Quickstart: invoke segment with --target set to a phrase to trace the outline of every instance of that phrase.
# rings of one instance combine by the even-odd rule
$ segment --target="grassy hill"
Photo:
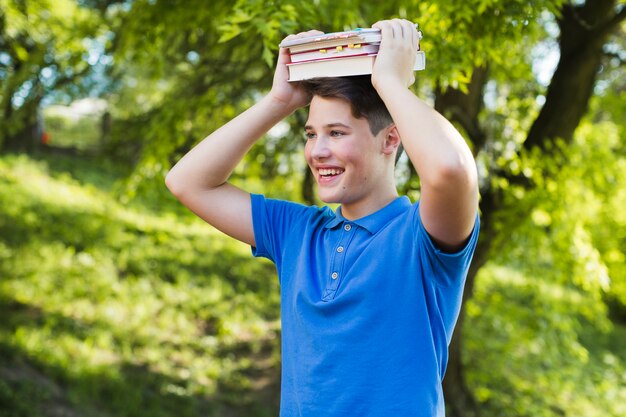
[[[279,396],[279,291],[273,264],[251,258],[249,247],[226,238],[187,212],[167,194],[161,183],[144,185],[152,194],[129,202],[118,185],[126,169],[100,159],[54,155],[34,157],[7,155],[0,157],[0,417],[107,417],[276,416]],[[590,308],[590,301],[577,289],[518,272],[514,266],[493,264],[485,268],[467,310],[466,339],[467,377],[485,416],[515,415],[551,417],[562,416],[623,416],[626,402],[626,325],[600,320],[601,327],[580,315]]]
[[[0,159],[0,338],[0,416],[184,416],[275,415],[278,398],[279,328],[278,287],[271,263],[250,260],[249,248],[223,237],[201,222],[179,211],[172,201],[124,203],[114,187],[123,170],[105,161],[52,156],[39,157],[7,156]]]

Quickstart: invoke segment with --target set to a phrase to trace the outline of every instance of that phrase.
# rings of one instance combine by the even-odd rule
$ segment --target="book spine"
[[[290,54],[291,59],[291,63],[328,59],[356,56],[377,53],[379,45],[371,44],[351,44],[344,46],[338,46],[330,48],[324,48],[312,51],[294,53]]]

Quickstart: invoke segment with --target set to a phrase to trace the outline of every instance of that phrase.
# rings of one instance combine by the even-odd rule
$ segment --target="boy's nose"
[[[311,157],[315,159],[322,159],[326,158],[330,156],[330,150],[328,146],[328,139],[324,136],[319,136],[312,144],[311,153]]]

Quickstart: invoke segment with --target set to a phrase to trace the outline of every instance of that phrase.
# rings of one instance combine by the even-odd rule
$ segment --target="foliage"
[[[108,16],[115,38],[113,51],[115,73],[121,90],[110,95],[117,127],[111,149],[114,155],[139,161],[137,176],[128,183],[131,190],[153,177],[159,183],[171,164],[195,143],[247,107],[269,88],[272,77],[274,56],[280,39],[288,34],[313,28],[331,31],[368,26],[378,20],[391,17],[404,17],[418,22],[425,35],[422,46],[433,64],[418,83],[427,94],[436,84],[464,87],[473,67],[487,63],[502,66],[505,73],[524,55],[523,63],[531,61],[524,45],[533,44],[545,34],[540,24],[543,13],[556,11],[561,1],[510,2],[475,0],[467,2],[441,1],[431,4],[412,1],[394,1],[373,4],[346,0],[303,2],[289,0],[273,1],[203,2],[198,0],[182,4],[162,1],[135,1],[129,8],[111,7]],[[270,184],[276,172],[264,170],[269,166],[279,166],[285,155],[301,151],[299,138],[302,124],[295,117],[288,122],[291,130],[271,147],[261,142],[258,152],[247,157],[246,163],[268,174],[262,179]]]
[[[626,357],[622,348],[626,327],[622,324],[608,330],[604,315],[591,319],[599,329],[589,324],[588,312],[598,308],[597,302],[585,293],[562,284],[551,283],[545,275],[535,276],[493,263],[484,269],[477,284],[474,297],[468,304],[468,320],[464,329],[466,333],[466,349],[464,356],[468,366],[468,379],[485,416],[511,415],[541,417],[571,415],[598,416],[623,416],[626,397]]]
[[[72,148],[83,150],[96,150],[101,146],[100,142],[101,136],[100,130],[101,118],[94,115],[83,116],[76,120],[72,120],[59,115],[44,115],[44,121],[45,130],[50,136],[50,144],[65,148]]]
[[[221,236],[192,217],[172,212],[177,203],[167,200],[149,210],[140,199],[124,206],[113,198],[121,167],[105,161],[50,157],[39,160],[11,156],[0,159],[0,277],[0,313],[6,318],[0,326],[0,410],[11,410],[12,415],[48,415],[43,409],[52,406],[83,415],[222,415],[233,412],[262,416],[271,414],[277,397],[278,331],[278,288],[271,265],[250,258],[247,248]],[[623,154],[620,133],[608,124],[598,131],[586,123],[569,153],[572,163],[532,196],[534,214],[528,224],[513,235],[498,257],[483,272],[468,310],[466,355],[470,381],[487,417],[512,412],[531,417],[575,414],[621,416],[626,392],[626,361],[621,344],[626,328],[610,325],[600,295],[608,290],[601,274],[589,275],[584,272],[589,262],[609,259],[614,244],[624,244],[623,235],[606,231],[624,232],[624,217],[604,215],[624,205],[624,193],[609,193],[605,187],[624,181]],[[623,280],[623,265],[607,265],[611,283]],[[581,227],[588,237],[579,242],[570,240],[572,227]],[[594,255],[588,249],[591,241],[605,246]],[[571,216],[581,221],[572,226]],[[592,169],[598,163],[606,169]]]
[[[469,320],[465,328],[467,344],[466,360],[470,369],[469,378],[486,415],[498,415],[512,411],[521,416],[546,416],[579,414],[587,416],[621,416],[626,410],[626,357],[621,348],[600,343],[600,335],[623,335],[624,322],[611,323],[607,314],[606,296],[624,298],[626,275],[624,260],[626,237],[626,219],[621,208],[626,204],[626,148],[621,140],[625,128],[608,121],[593,123],[588,119],[579,129],[572,146],[563,146],[558,158],[544,159],[529,154],[518,163],[538,185],[531,192],[520,186],[510,185],[509,202],[502,214],[502,227],[509,227],[523,219],[499,246],[498,253],[481,274],[474,295],[467,308]],[[530,217],[520,214],[530,210]]]
[[[83,93],[79,80],[87,74],[97,62],[87,54],[91,46],[102,34],[100,21],[97,15],[87,9],[79,7],[75,1],[67,0],[30,0],[26,1],[10,0],[0,0],[0,7],[0,98],[0,150],[6,147],[19,148],[30,148],[25,142],[37,135],[29,131],[37,124],[38,110],[42,100],[53,92],[59,94],[63,92],[72,94]]]
[[[83,415],[113,416],[218,415],[233,412],[263,416],[275,407],[277,349],[278,291],[272,268],[268,263],[242,261],[250,256],[248,248],[221,237],[190,216],[174,217],[164,204],[159,211],[149,211],[141,204],[121,205],[110,192],[120,169],[111,164],[75,161],[57,157],[37,161],[23,157],[5,157],[0,162],[0,313],[3,318],[0,328],[0,410],[25,415],[47,415],[46,404],[53,403]],[[31,391],[41,393],[30,398]]]
[[[285,34],[313,28],[330,31],[368,25],[382,18],[399,16],[419,22],[430,65],[415,88],[427,101],[441,99],[445,90],[478,96],[472,107],[483,136],[477,138],[469,125],[455,119],[477,153],[483,189],[495,190],[482,237],[496,250],[479,275],[463,329],[468,380],[485,416],[624,415],[625,392],[623,342],[626,314],[624,133],[624,38],[609,38],[588,116],[570,143],[556,141],[541,152],[523,152],[525,140],[546,99],[547,81],[538,80],[536,65],[540,51],[557,47],[556,19],[565,5],[599,4],[556,0],[466,0],[364,2],[316,0],[237,1],[93,0],[60,2],[1,0],[0,75],[4,107],[33,118],[35,102],[64,82],[45,84],[48,74],[68,74],[67,81],[94,68],[84,54],[90,49],[92,62],[112,62],[106,83],[113,122],[107,153],[121,164],[52,158],[37,162],[21,156],[0,158],[0,314],[7,318],[0,327],[0,405],[19,415],[36,415],[48,401],[87,415],[180,415],[245,413],[262,415],[271,408],[261,398],[276,398],[275,386],[261,383],[274,381],[278,360],[277,290],[270,265],[247,261],[246,249],[220,237],[182,212],[162,186],[163,173],[196,142],[258,99],[269,88],[276,45]],[[233,181],[252,192],[270,192],[275,196],[298,200],[304,175],[300,135],[305,113],[299,111],[255,146],[233,175]],[[22,82],[15,66],[20,44],[28,52],[30,66],[46,90],[22,86],[23,106],[5,106],[14,86]],[[46,68],[25,45],[45,46],[52,63]],[[417,194],[417,177],[401,174],[412,195]],[[62,17],[70,17],[79,25],[64,33]],[[469,77],[484,70],[484,90]],[[134,169],[120,191],[118,178]],[[9,117],[0,118],[4,135]],[[100,18],[110,27],[105,34]],[[57,46],[67,39],[67,50]]]

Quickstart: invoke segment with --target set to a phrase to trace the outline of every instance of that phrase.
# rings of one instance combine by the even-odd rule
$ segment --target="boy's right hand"
[[[415,61],[416,52],[419,46],[419,40],[417,28],[413,22],[403,19],[394,19],[376,22],[372,27],[380,29],[382,38],[379,50],[374,65],[372,76],[372,83],[377,90],[384,88],[383,84],[399,85],[406,88],[413,84],[415,80],[414,72],[413,68]]]
[[[280,48],[275,72],[273,82],[272,88],[269,94],[274,100],[284,106],[288,112],[292,112],[299,108],[308,104],[311,98],[307,92],[302,88],[300,84],[296,82],[292,83],[288,82],[289,77],[289,73],[287,65],[290,61],[289,53],[287,48]],[[323,34],[323,32],[318,30],[311,30],[287,36],[284,40],[288,40],[305,37]]]

